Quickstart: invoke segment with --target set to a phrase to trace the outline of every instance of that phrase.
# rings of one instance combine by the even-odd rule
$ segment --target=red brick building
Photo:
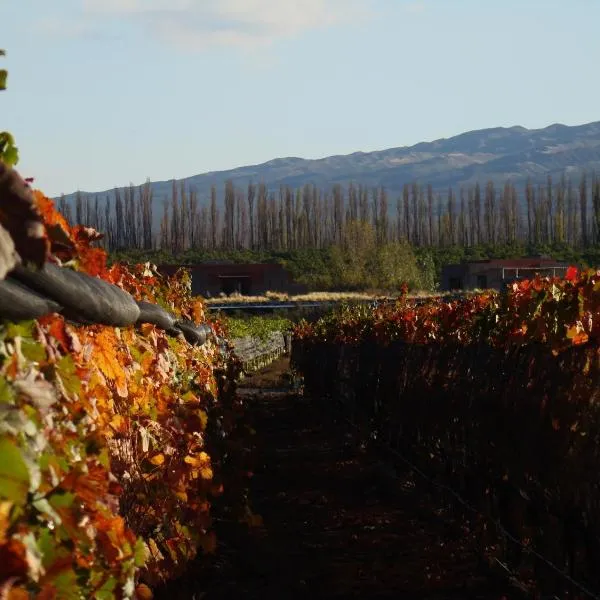
[[[305,292],[307,287],[295,283],[282,265],[274,263],[237,264],[209,263],[184,267],[190,271],[192,279],[192,294],[207,297],[214,297],[223,293],[228,295],[236,292],[245,295],[260,295],[268,291],[273,291],[297,294]],[[177,265],[160,265],[159,270],[166,274],[172,274],[181,267]]]
[[[563,276],[569,265],[555,260],[549,257],[542,256],[516,259],[488,259],[464,262],[457,264],[445,265],[442,270],[441,285],[442,291],[479,289],[501,289],[513,281],[532,278],[538,273],[544,276]]]

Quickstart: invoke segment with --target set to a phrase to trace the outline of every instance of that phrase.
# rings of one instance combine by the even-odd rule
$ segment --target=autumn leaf
[[[204,307],[203,303],[199,300],[198,300],[193,303],[192,310],[193,319],[196,324],[202,324],[205,320],[205,314]]]
[[[578,323],[568,328],[566,335],[568,339],[570,339],[573,345],[578,345],[586,343],[590,337],[588,335]]]
[[[0,582],[9,580],[14,577],[19,578],[26,577],[28,570],[28,566],[25,546],[19,540],[11,539],[5,543],[0,545]]]
[[[125,373],[122,366],[117,359],[117,354],[119,347],[119,343],[113,332],[109,329],[105,328],[96,335],[94,341],[94,363],[103,374],[107,378],[115,383],[118,395],[122,397],[127,397],[127,382]]]
[[[108,471],[100,464],[94,465],[92,464],[87,466],[87,472],[82,472],[74,468],[65,478],[61,484],[62,489],[72,492],[79,498],[89,506],[94,506],[98,498],[102,498],[108,493],[109,481]]]
[[[107,258],[106,253],[103,249],[97,248],[87,248],[85,251],[80,253],[79,260],[80,268],[88,274],[94,276],[102,276],[106,271],[106,260]]]
[[[12,587],[6,596],[7,600],[30,600],[30,596],[28,591],[22,587]]]
[[[202,478],[208,480],[213,478],[213,472],[210,463],[210,458],[207,453],[201,452],[195,456],[189,455],[184,458],[184,462],[189,465],[193,467],[193,472],[198,472]]]
[[[47,324],[47,329],[48,333],[53,339],[57,341],[60,350],[64,352],[69,352],[71,349],[69,339],[66,332],[66,325],[63,318],[54,315],[43,318],[45,319],[44,323]]]
[[[165,458],[164,454],[160,453],[161,454],[154,455],[150,460],[151,463],[156,466],[160,466],[164,464],[165,460]]]
[[[572,282],[576,280],[578,275],[578,270],[575,266],[570,266],[566,271],[565,276],[565,280]]]
[[[154,597],[152,590],[146,585],[142,583],[136,586],[135,591],[135,600],[152,600]]]

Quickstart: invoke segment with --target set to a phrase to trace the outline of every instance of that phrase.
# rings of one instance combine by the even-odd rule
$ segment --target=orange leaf
[[[78,472],[78,469],[73,469],[65,478],[61,483],[61,487],[74,493],[84,502],[89,506],[95,506],[96,502],[101,499],[108,493],[109,481],[108,471],[102,466],[98,464],[94,465],[88,465],[87,473]]]
[[[47,325],[48,334],[58,342],[59,347],[62,352],[70,352],[70,342],[66,332],[65,323],[61,317],[57,316],[47,316],[40,319],[40,323]]]
[[[136,600],[152,600],[154,597],[152,590],[146,585],[141,582],[135,589],[135,596]]]
[[[150,459],[150,462],[154,465],[159,466],[163,464],[164,464],[165,460],[164,454],[161,453],[154,456]]]
[[[106,328],[96,335],[94,349],[94,359],[95,363],[105,377],[115,382],[118,394],[122,397],[127,397],[127,383],[125,374],[123,369],[117,358],[117,353],[119,349],[119,342],[112,330]]]
[[[192,308],[193,320],[198,324],[202,323],[205,319],[205,313],[203,304],[200,300],[196,300],[193,304]]]
[[[7,596],[6,595],[7,600],[29,600],[30,598],[29,594],[24,588],[20,587],[14,587],[10,589],[10,590]]]

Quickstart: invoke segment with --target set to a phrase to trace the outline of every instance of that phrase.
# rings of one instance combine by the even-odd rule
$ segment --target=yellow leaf
[[[159,561],[164,559],[164,555],[163,555],[158,547],[158,546],[153,538],[148,539],[148,546],[151,555],[154,560]]]
[[[210,459],[209,455],[205,452],[200,452],[197,456],[188,455],[184,458],[184,462],[194,467],[202,467],[210,464]]]
[[[205,430],[208,422],[208,416],[206,412],[202,410],[198,410],[197,413],[201,421],[201,426],[203,431]]]
[[[161,453],[154,456],[150,459],[150,462],[154,465],[159,466],[163,464],[164,464],[165,460],[164,454]]]
[[[175,494],[176,497],[184,502],[186,502],[188,501],[188,497],[186,492],[184,491],[176,491]]]
[[[202,478],[208,480],[213,478],[213,472],[210,463],[210,456],[205,452],[201,452],[196,456],[189,455],[184,458],[184,462],[193,467],[192,475],[196,478],[198,471]]]
[[[13,505],[12,502],[4,501],[0,503],[0,544],[5,543],[6,539],[6,533],[10,524],[9,519],[11,509]]]
[[[126,422],[125,418],[121,415],[115,415],[110,422],[110,426],[116,431],[122,433],[126,432]]]

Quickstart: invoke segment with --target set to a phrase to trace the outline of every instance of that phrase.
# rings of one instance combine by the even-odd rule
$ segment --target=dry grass
[[[398,297],[400,293],[393,293],[374,290],[363,292],[314,292],[298,295],[291,295],[281,292],[268,291],[264,295],[256,296],[243,296],[239,293],[235,293],[228,296],[223,294],[218,297],[209,298],[203,300],[207,305],[211,305],[224,303],[233,304],[254,304],[280,302],[302,303],[307,302],[330,302],[353,301],[366,301],[380,299],[393,299]],[[451,293],[429,292],[416,292],[408,295],[412,298],[426,298],[443,297]]]

